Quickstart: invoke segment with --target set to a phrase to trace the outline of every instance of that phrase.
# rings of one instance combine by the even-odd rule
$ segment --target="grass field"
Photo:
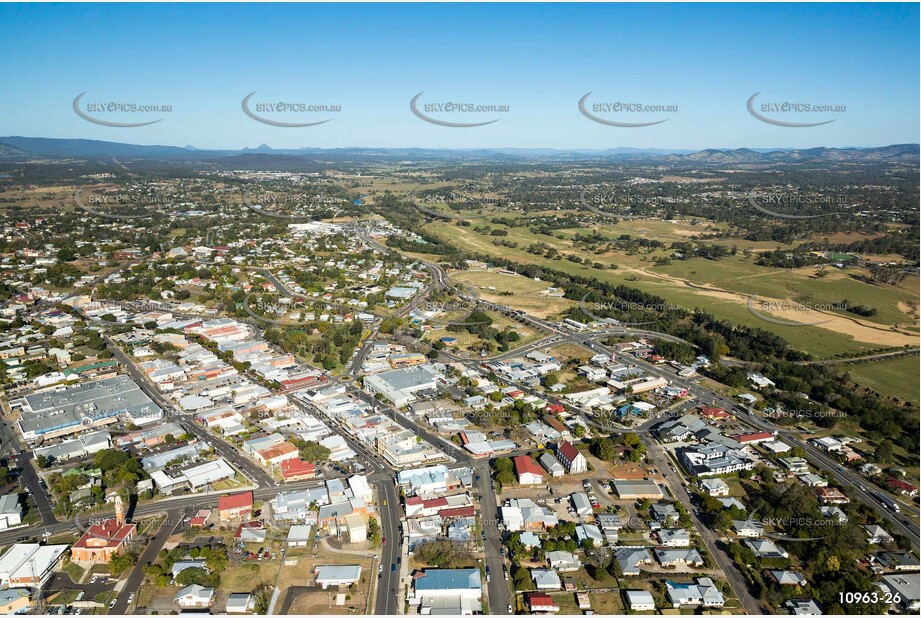
[[[859,272],[834,270],[822,279],[814,278],[815,267],[799,269],[778,269],[755,266],[752,258],[739,255],[715,261],[698,258],[655,267],[650,256],[617,252],[599,256],[574,245],[569,239],[578,230],[558,230],[565,239],[535,234],[524,228],[510,228],[507,239],[519,243],[515,248],[492,245],[493,237],[447,222],[434,222],[427,225],[429,231],[465,250],[499,256],[522,263],[536,263],[567,273],[593,277],[611,283],[628,285],[659,296],[686,309],[704,309],[720,318],[774,332],[788,340],[791,344],[820,358],[846,353],[858,353],[882,347],[917,343],[917,277],[906,278],[901,287],[875,286],[858,281],[852,275]],[[631,221],[613,227],[625,233],[648,235],[665,241],[687,235],[689,227],[662,221]],[[554,260],[528,253],[525,248],[536,242],[547,243],[559,251],[606,264],[618,264],[617,270],[599,269],[565,260]],[[879,313],[870,320],[844,313],[830,313],[801,307],[839,303],[844,299],[876,308]],[[753,293],[758,302],[784,301],[793,308],[768,313],[769,318],[798,324],[789,325],[758,318],[746,306]],[[457,281],[475,274],[453,274]],[[891,324],[900,324],[899,330],[892,329]]]
[[[868,363],[851,365],[847,366],[847,371],[853,381],[884,394],[893,396],[916,405],[921,405],[921,380],[918,375],[921,370],[921,359],[917,356],[912,356],[897,359],[876,361]]]
[[[471,270],[451,273],[451,279],[456,282],[463,283],[477,292],[479,298],[489,302],[500,303],[541,318],[545,318],[560,313],[576,303],[561,297],[541,293],[548,289],[547,283],[538,281],[522,276],[503,274],[494,270]],[[511,295],[501,293],[510,291]]]

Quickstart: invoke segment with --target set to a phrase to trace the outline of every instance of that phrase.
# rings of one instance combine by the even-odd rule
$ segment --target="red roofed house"
[[[539,484],[543,483],[543,477],[544,471],[529,455],[521,455],[514,458],[514,464],[519,483],[525,485]]]
[[[94,564],[107,563],[114,554],[122,552],[134,537],[137,530],[137,524],[126,524],[121,498],[117,496],[115,505],[116,517],[111,519],[107,519],[98,524],[90,526],[81,538],[71,547],[71,559],[78,562]]]
[[[895,491],[914,498],[918,493],[918,488],[910,484],[903,480],[892,477],[888,479],[888,485]]]
[[[570,437],[571,435],[570,429],[553,416],[548,416],[543,419],[545,423],[553,429],[560,433],[564,437]]]
[[[285,481],[316,478],[316,467],[314,463],[307,462],[299,458],[295,458],[282,461],[281,466],[282,477]]]
[[[700,408],[702,416],[713,419],[724,419],[732,416],[722,408],[713,406],[704,406]]]
[[[203,527],[206,525],[207,521],[211,514],[211,509],[201,509],[190,519],[189,524],[190,527]]]
[[[775,439],[775,435],[770,432],[756,432],[752,433],[748,433],[739,435],[734,438],[737,441],[742,444],[757,444],[763,442],[773,441]]]
[[[587,461],[582,453],[577,450],[570,441],[562,441],[557,448],[557,457],[570,474],[586,473],[587,469]]]
[[[530,592],[525,592],[524,597],[529,610],[531,614],[540,613],[555,613],[559,611],[559,607],[550,596],[544,593]]]
[[[280,464],[287,460],[298,458],[298,449],[290,442],[284,441],[268,448],[254,453],[254,457],[264,465],[273,465]]]
[[[406,504],[405,508],[407,517],[425,517],[435,515],[448,506],[448,500],[444,497],[440,497],[426,500],[419,497],[410,497],[406,499]]]
[[[547,404],[546,410],[551,413],[563,413],[566,409],[560,404]]]
[[[253,507],[253,495],[252,491],[248,491],[235,494],[220,496],[218,504],[219,516],[221,522],[231,521],[233,519],[247,517],[251,514]]]
[[[850,502],[846,495],[836,488],[826,487],[820,489],[816,492],[820,501],[826,504],[846,504]]]
[[[461,518],[474,517],[476,513],[475,506],[465,506],[463,507],[447,508],[439,511],[438,514],[442,519],[453,518]]]

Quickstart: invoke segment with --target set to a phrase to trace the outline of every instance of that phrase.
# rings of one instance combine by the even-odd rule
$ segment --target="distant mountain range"
[[[233,163],[256,162],[263,164],[277,157],[289,165],[298,161],[339,160],[348,158],[412,160],[431,159],[492,159],[509,161],[524,159],[545,159],[568,160],[604,158],[661,160],[674,163],[723,164],[756,164],[814,162],[919,162],[919,144],[902,144],[871,148],[815,148],[803,149],[767,148],[711,149],[699,150],[619,148],[600,150],[575,150],[524,148],[461,149],[406,148],[342,148],[326,149],[311,147],[292,149],[274,149],[264,144],[258,147],[235,150],[215,150],[159,145],[139,145],[84,139],[64,139],[11,136],[0,138],[0,161],[24,161],[32,159],[85,159],[90,160],[118,158],[169,161],[208,161],[233,159]]]

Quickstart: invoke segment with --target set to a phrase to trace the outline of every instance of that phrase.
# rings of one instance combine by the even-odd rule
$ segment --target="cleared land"
[[[656,255],[666,256],[670,250],[646,254],[612,251],[599,255],[575,245],[570,239],[578,230],[556,230],[562,238],[532,233],[528,229],[497,226],[510,232],[506,239],[518,243],[516,248],[493,245],[494,237],[449,222],[432,222],[426,228],[449,242],[469,251],[500,256],[521,263],[536,263],[569,273],[594,277],[608,282],[628,285],[656,295],[687,309],[702,308],[721,318],[771,331],[787,339],[791,344],[820,358],[884,347],[917,344],[918,276],[908,277],[900,287],[871,285],[854,278],[867,273],[862,269],[834,270],[822,278],[815,278],[816,266],[793,269],[768,268],[755,265],[753,257],[740,254],[716,261],[697,258],[657,267],[651,259]],[[703,232],[706,227],[660,221],[632,221],[600,228],[669,242],[686,236],[688,231]],[[607,265],[617,264],[616,270],[594,268],[565,259],[555,260],[527,252],[526,247],[540,241],[560,252]],[[844,300],[877,308],[877,314],[871,318],[862,318],[849,313],[817,311],[808,307],[837,304]],[[797,323],[793,325],[778,324],[758,317],[747,306],[753,293],[757,300],[792,307],[765,312],[769,318]],[[768,243],[771,250],[783,246],[776,243]],[[458,273],[453,276],[458,280],[468,275]]]
[[[921,359],[918,355],[896,359],[876,361],[862,364],[847,365],[847,372],[854,381],[878,392],[896,397],[901,400],[917,405],[921,404],[921,380],[918,375],[921,370]]]

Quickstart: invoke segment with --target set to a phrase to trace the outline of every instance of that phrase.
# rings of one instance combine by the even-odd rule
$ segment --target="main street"
[[[199,426],[192,418],[184,419],[173,413],[174,404],[165,399],[156,387],[149,380],[148,376],[140,370],[122,350],[105,334],[104,340],[108,348],[126,371],[145,393],[163,410],[168,420],[178,421],[184,430],[194,435],[212,447],[216,452],[227,460],[256,486],[270,486],[278,484],[267,472],[233,446]]]

